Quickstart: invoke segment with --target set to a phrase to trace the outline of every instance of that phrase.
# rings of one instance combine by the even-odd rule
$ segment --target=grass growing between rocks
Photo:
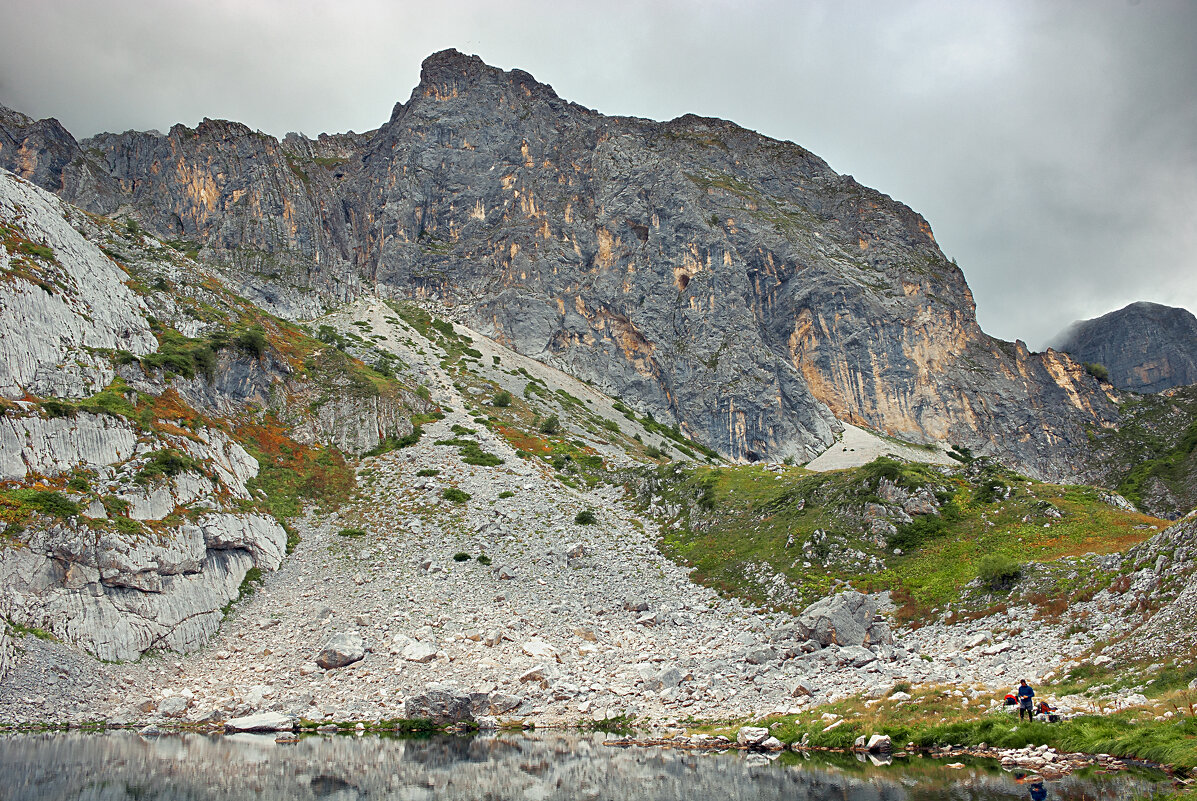
[[[976,746],[984,743],[993,748],[1015,749],[1031,745],[1047,745],[1063,752],[1104,753],[1124,758],[1145,760],[1188,770],[1197,768],[1197,719],[1189,714],[1166,720],[1142,719],[1134,709],[1101,716],[1082,716],[1056,723],[1018,721],[1017,716],[1001,711],[985,713],[974,704],[972,709],[959,705],[961,700],[942,688],[922,688],[915,691],[910,701],[883,700],[873,703],[857,697],[813,709],[805,714],[770,717],[754,721],[737,721],[727,726],[705,726],[695,730],[734,737],[740,725],[766,725],[779,740],[788,744],[807,738],[811,747],[847,749],[862,735],[883,734],[891,737],[896,751],[913,742],[919,748],[951,745]]]
[[[222,614],[222,618],[227,618],[234,607],[238,605],[247,598],[253,595],[258,585],[262,583],[264,578],[262,572],[258,567],[254,566],[247,571],[239,587],[237,596],[224,605],[221,610]]]
[[[858,468],[821,474],[790,467],[777,472],[753,466],[709,468],[665,465],[647,473],[645,491],[681,510],[663,523],[661,546],[666,555],[696,568],[694,575],[699,582],[758,604],[798,610],[846,581],[861,590],[894,590],[911,618],[959,600],[966,585],[978,578],[984,556],[1003,556],[1007,563],[1049,562],[1074,555],[1120,551],[1156,533],[1148,527],[1164,528],[1166,521],[1121,510],[1102,501],[1098,489],[1037,483],[997,466],[972,466],[945,472],[932,466],[882,459]],[[913,515],[910,524],[896,524],[896,534],[875,534],[868,529],[868,504],[880,504],[879,487],[883,478],[910,492],[923,488],[935,496],[939,514]],[[780,575],[785,583],[780,592],[773,578]]]

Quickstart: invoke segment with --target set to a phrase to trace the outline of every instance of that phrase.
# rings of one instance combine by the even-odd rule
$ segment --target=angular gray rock
[[[736,740],[738,745],[750,747],[757,747],[762,745],[770,736],[769,728],[759,727],[743,726],[737,731]]]
[[[353,632],[343,632],[332,635],[315,659],[317,665],[325,669],[341,668],[354,663],[363,659],[365,655],[365,643],[362,636]]]
[[[186,712],[190,705],[190,700],[182,696],[171,696],[162,700],[158,705],[158,711],[164,716],[174,718],[180,717]]]
[[[814,641],[825,647],[830,645],[859,646],[866,644],[893,644],[888,627],[874,626],[874,618],[878,609],[876,600],[865,594],[853,590],[825,598],[807,607],[798,618],[797,629],[804,638]],[[878,637],[877,642],[873,641],[870,637]]]
[[[892,739],[887,735],[877,734],[873,734],[869,739],[865,747],[870,753],[888,753],[892,751]]]
[[[475,717],[474,709],[483,705],[469,694],[442,688],[427,688],[424,692],[407,698],[404,703],[404,716],[410,719],[426,719],[438,726],[451,725],[456,723],[473,721]]]
[[[232,719],[225,722],[225,731],[230,733],[241,732],[280,732],[293,731],[295,727],[295,720],[290,716],[275,712],[265,712]]]

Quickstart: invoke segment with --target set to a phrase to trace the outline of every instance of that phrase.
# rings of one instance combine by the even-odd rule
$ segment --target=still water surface
[[[919,801],[938,799],[981,801],[1048,798],[1063,801],[1134,798],[1152,793],[1150,777],[1129,775],[1074,777],[1034,786],[985,762],[954,771],[931,759],[904,760],[885,767],[847,757],[837,761],[786,754],[774,760],[739,752],[717,753],[659,749],[623,749],[603,745],[604,736],[550,733],[469,738],[393,739],[370,736],[307,737],[297,744],[277,744],[272,736],[242,735],[213,737],[191,734],[144,738],[130,731],[99,734],[62,733],[0,736],[0,799],[83,799],[98,801],[189,799],[337,799],[395,799],[401,801],[444,799],[545,801],[549,799],[676,801],[760,799],[805,799],[812,801]]]

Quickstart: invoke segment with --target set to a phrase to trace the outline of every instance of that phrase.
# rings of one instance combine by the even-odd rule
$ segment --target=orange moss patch
[[[551,444],[545,440],[522,430],[500,425],[495,428],[511,445],[517,449],[539,454],[546,454],[552,452]]]

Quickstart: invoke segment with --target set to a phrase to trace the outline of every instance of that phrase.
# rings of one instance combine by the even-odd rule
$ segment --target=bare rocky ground
[[[359,497],[333,515],[312,514],[299,523],[302,540],[293,554],[233,610],[209,646],[192,655],[160,654],[132,664],[102,664],[61,644],[27,637],[19,641],[13,671],[0,687],[0,721],[199,722],[271,710],[314,720],[365,720],[403,717],[405,699],[437,684],[486,696],[484,711],[502,719],[561,724],[628,713],[656,721],[742,717],[799,709],[855,693],[883,694],[901,682],[951,685],[961,703],[990,705],[1021,677],[1037,681],[1088,645],[1053,625],[1030,620],[1030,609],[957,626],[937,624],[895,633],[894,645],[819,648],[795,635],[790,615],[753,610],[690,581],[686,569],[665,559],[655,548],[658,523],[635,508],[618,485],[582,490],[568,486],[541,460],[522,460],[507,442],[473,420],[467,409],[480,398],[463,396],[438,363],[439,354],[422,344],[379,303],[367,303],[331,321],[343,329],[365,319],[379,341],[423,377],[447,416],[427,427],[418,444],[360,462]],[[498,354],[505,366],[522,365],[557,389],[588,398],[598,414],[627,424],[604,397],[553,369],[475,336],[485,366]],[[360,640],[364,657],[342,668],[318,668],[315,657],[334,634]],[[433,444],[449,438],[470,439],[505,462],[492,468],[465,464],[455,446]],[[458,504],[443,496],[450,487],[470,495]],[[583,509],[595,513],[594,525],[574,522]],[[504,373],[495,369],[489,377],[502,384]]]

